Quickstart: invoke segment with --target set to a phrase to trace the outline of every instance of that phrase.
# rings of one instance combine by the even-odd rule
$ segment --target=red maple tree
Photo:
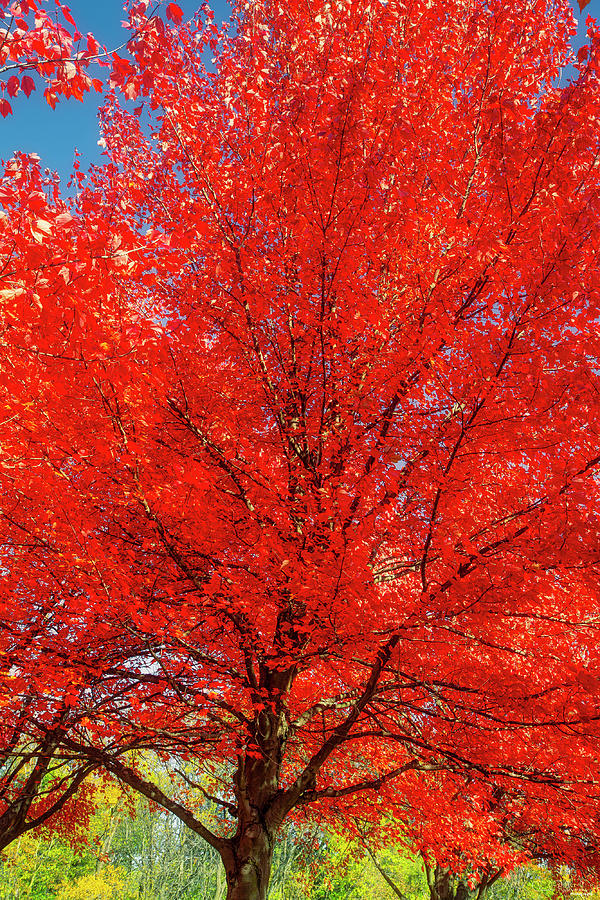
[[[102,118],[108,158],[69,205],[43,184],[34,160],[21,157],[10,163],[2,187],[3,303],[2,490],[15,501],[1,523],[7,590],[48,599],[48,580],[36,577],[41,561],[70,602],[54,605],[78,668],[98,635],[112,635],[114,655],[101,671],[109,702],[97,722],[76,721],[62,743],[174,811],[221,852],[231,900],[265,897],[276,833],[287,816],[311,809],[332,817],[357,805],[376,822],[395,795],[419,806],[430,776],[475,780],[491,809],[495,796],[527,829],[552,836],[554,851],[583,866],[598,825],[598,486],[600,412],[598,375],[599,49],[595,24],[575,61],[568,47],[574,19],[565,2],[338,0],[314,3],[238,2],[229,34],[220,34],[207,10],[185,24],[172,4],[169,23],[155,17],[130,46],[133,62],[117,67]],[[234,824],[214,833],[175,793],[169,797],[137,771],[126,750],[153,745],[212,773],[215,798]],[[558,88],[555,78],[568,61],[577,68],[574,81]],[[116,91],[141,102],[134,112],[119,104]],[[216,71],[206,70],[202,54],[211,48]]]

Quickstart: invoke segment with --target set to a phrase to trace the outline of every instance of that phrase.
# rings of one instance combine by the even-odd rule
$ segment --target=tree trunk
[[[236,803],[237,828],[234,836],[222,842],[219,850],[227,876],[227,900],[266,900],[277,833],[289,809],[276,802],[281,796],[279,781],[283,754],[288,734],[287,712],[285,698],[295,677],[295,669],[284,670],[272,669],[261,663],[259,680],[255,681],[259,696],[270,697],[269,703],[261,701],[249,730],[249,740],[245,752],[238,757],[238,766],[234,779]],[[282,623],[290,621],[291,606],[282,610],[278,618],[278,632]],[[293,632],[288,627],[286,633],[289,637]],[[298,637],[300,642],[306,638]]]
[[[265,827],[256,821],[246,828],[240,839],[236,843],[226,861],[224,859],[227,881],[227,900],[266,900],[271,868],[274,844],[273,836],[269,834]]]
[[[455,895],[455,900],[468,900],[469,895],[470,891],[467,885],[464,881],[460,880],[456,886]]]
[[[435,900],[454,900],[453,881],[451,874],[448,870],[436,865],[434,876],[434,882]]]
[[[468,900],[473,895],[466,880],[461,877],[453,876],[450,870],[438,865],[433,868],[425,864],[425,869],[431,900]],[[490,869],[487,873],[481,876],[476,888],[475,900],[482,900],[489,889],[502,875],[502,868],[495,871]]]
[[[427,879],[431,900],[468,900],[469,894],[469,890],[467,884],[460,878],[454,877],[450,870],[438,865],[433,869],[426,865],[426,871]]]

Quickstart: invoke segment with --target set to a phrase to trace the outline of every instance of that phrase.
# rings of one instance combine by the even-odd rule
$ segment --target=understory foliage
[[[127,55],[112,54],[101,119],[105,163],[76,178],[76,196],[66,198],[36,158],[19,152],[6,163],[0,186],[0,447],[0,846],[5,847],[36,826],[73,820],[92,779],[103,769],[171,814],[218,853],[225,868],[227,900],[265,900],[277,840],[285,826],[330,823],[351,832],[357,820],[375,852],[385,843],[386,818],[401,822],[407,844],[422,853],[438,896],[452,883],[491,885],[496,873],[531,857],[590,871],[599,864],[600,536],[599,372],[600,46],[595,22],[576,57],[569,47],[575,21],[566,0],[237,0],[223,29],[206,5],[188,22],[174,3],[162,14],[142,0],[127,4]],[[14,23],[4,37],[15,66],[35,66],[55,93],[85,74],[52,56],[34,3],[21,1],[33,28]],[[149,749],[170,764],[170,778],[159,785],[141,762]]]
[[[190,900],[224,900],[226,892],[225,875],[217,853],[207,843],[187,829],[173,816],[166,815],[140,798],[133,804],[114,787],[106,784],[97,790],[98,811],[90,821],[87,847],[45,830],[22,837],[7,849],[0,871],[0,900]],[[275,856],[268,898],[274,900],[388,900],[396,896],[360,844],[313,828],[302,832],[287,828]],[[550,900],[562,882],[545,869],[532,865],[514,870],[489,889],[488,900]],[[422,860],[397,845],[378,854],[377,863],[408,900],[430,900]],[[582,896],[594,900],[589,889]]]

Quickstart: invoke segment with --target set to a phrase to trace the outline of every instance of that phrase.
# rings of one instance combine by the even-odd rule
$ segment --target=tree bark
[[[227,900],[266,900],[272,861],[274,842],[273,837],[261,823],[254,823],[248,827],[224,858],[227,881]]]
[[[466,882],[462,877],[453,876],[450,870],[438,865],[433,868],[425,864],[425,869],[431,900],[468,900],[473,895]],[[502,868],[495,871],[491,870],[481,877],[476,888],[475,900],[481,900],[489,889],[498,879],[502,874]]]
[[[434,869],[425,865],[427,879],[431,900],[468,900],[470,892],[467,885],[463,880],[452,875],[449,869],[436,865]]]
[[[273,711],[261,711],[257,715],[251,729],[252,741],[250,751],[240,755],[234,780],[237,805],[237,827],[235,835],[223,842],[220,851],[227,878],[227,900],[266,900],[275,841],[282,818],[274,808],[274,802],[279,793],[279,780],[282,754],[287,735],[287,724],[282,709]]]

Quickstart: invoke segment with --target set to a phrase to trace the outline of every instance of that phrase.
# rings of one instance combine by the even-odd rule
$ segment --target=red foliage
[[[599,294],[598,39],[591,24],[588,55],[573,59],[567,43],[574,21],[566,3],[344,1],[316,4],[237,3],[235,31],[222,41],[208,13],[185,25],[145,19],[144,3],[132,7],[131,20],[145,23],[129,44],[132,61],[115,56],[111,85],[128,97],[147,96],[148,128],[111,93],[102,115],[109,160],[70,207],[42,182],[35,161],[19,156],[2,182],[4,345],[8,375],[1,392],[6,596],[49,599],[48,572],[64,597],[52,613],[70,654],[83,666],[85,640],[119,640],[114,665],[132,698],[76,734],[109,767],[130,739],[184,746],[189,758],[238,768],[221,799],[243,826],[228,842],[195,825],[229,859],[244,859],[249,825],[273,830],[291,809],[318,802],[332,815],[359,789],[374,822],[396,794],[413,806],[431,783],[430,814],[436,805],[436,772],[477,784],[470,793],[483,808],[499,796],[508,821],[583,866],[598,823],[599,576]],[[554,78],[567,61],[578,69],[575,82],[557,89]],[[207,72],[200,56],[207,45],[218,55],[216,73]]]
[[[82,35],[78,32],[69,8],[57,2],[48,5],[44,0],[0,0],[0,14],[4,18],[0,33],[0,74],[9,73],[8,82],[1,87],[13,98],[21,88],[28,97],[36,84],[30,76],[22,73],[30,71],[34,72],[46,83],[45,94],[48,103],[54,107],[60,95],[81,100],[84,94],[94,86],[91,78],[86,71],[92,61],[97,59],[98,45],[89,51],[89,41],[94,39],[88,34],[88,52],[80,50]],[[12,112],[5,99],[0,101],[8,113]],[[73,32],[61,22],[61,18],[73,28]]]
[[[87,91],[102,91],[103,81],[88,74],[91,64],[111,68],[110,81],[112,85],[122,85],[126,75],[131,83],[123,93],[131,98],[148,87],[148,75],[142,77],[127,60],[101,46],[90,32],[84,37],[79,31],[70,9],[58,0],[0,0],[0,15],[5,20],[0,28],[0,75],[8,74],[7,82],[0,81],[0,89],[15,98],[21,88],[28,98],[35,87],[35,80],[23,72],[31,72],[45,83],[44,96],[49,105],[54,108],[60,97],[82,100]],[[124,4],[127,18],[124,24],[131,34],[127,44],[130,49],[147,43],[153,32],[163,33],[164,24],[159,15],[148,15],[148,3],[130,0]],[[183,11],[175,4],[169,3],[165,14],[173,23],[180,24]],[[3,117],[12,114],[12,108],[5,98],[0,97],[0,113]]]

